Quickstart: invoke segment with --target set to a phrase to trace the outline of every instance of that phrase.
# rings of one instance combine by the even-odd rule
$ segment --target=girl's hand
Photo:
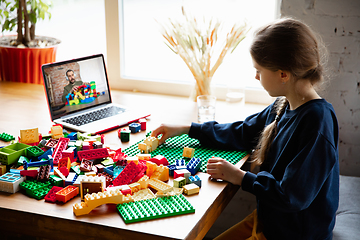
[[[159,140],[159,145],[163,143],[164,143],[167,138],[184,134],[188,134],[191,127],[186,125],[180,126],[161,124],[159,127],[152,131],[152,132],[151,136],[156,137],[161,134],[162,134],[162,136]]]
[[[215,179],[219,179],[227,181],[236,185],[241,185],[242,180],[246,172],[238,168],[229,162],[221,158],[217,157],[213,157],[208,160],[207,167],[207,172],[211,177]]]

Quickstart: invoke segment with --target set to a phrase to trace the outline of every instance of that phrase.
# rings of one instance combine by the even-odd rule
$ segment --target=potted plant
[[[41,65],[55,61],[57,48],[60,41],[50,37],[36,36],[35,32],[37,20],[51,19],[51,15],[49,11],[51,4],[43,0],[0,0],[0,20],[2,27],[2,32],[11,31],[16,29],[17,35],[2,36],[0,39],[0,80],[5,81],[23,82],[30,83],[42,84]]]

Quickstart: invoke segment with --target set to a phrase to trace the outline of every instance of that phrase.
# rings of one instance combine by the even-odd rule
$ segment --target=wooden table
[[[0,216],[1,236],[36,236],[41,238],[60,239],[202,239],[239,188],[240,187],[224,182],[215,182],[209,179],[209,175],[205,173],[198,173],[202,181],[202,187],[199,194],[187,197],[188,201],[195,207],[195,213],[129,224],[125,224],[116,209],[115,205],[103,205],[97,208],[87,215],[77,217],[73,214],[72,205],[81,201],[79,196],[64,204],[53,204],[31,198],[19,192],[14,194],[0,192]],[[0,133],[5,132],[17,137],[22,129],[38,128],[40,133],[47,133],[52,125],[49,114],[43,86],[41,85],[4,82],[0,82],[0,98],[1,102],[0,127]],[[192,102],[188,98],[131,92],[118,91],[112,90],[113,101],[134,108],[147,108],[153,113],[147,123],[147,131],[151,131],[162,123],[187,124],[196,120],[197,114],[196,103]],[[219,101],[217,105],[217,121],[222,122],[239,120],[252,113],[263,109],[262,105],[249,104],[238,106]],[[131,134],[129,143],[122,143],[117,136],[117,131],[105,133],[105,144],[115,149],[128,147],[145,138],[145,132]],[[242,160],[238,164],[239,168],[246,160]],[[0,147],[8,144],[0,141]],[[237,107],[239,111],[234,111]]]

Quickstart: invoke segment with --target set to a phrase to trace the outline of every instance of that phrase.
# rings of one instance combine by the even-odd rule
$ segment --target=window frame
[[[170,81],[166,81],[153,79],[141,79],[124,76],[121,74],[124,68],[124,63],[122,54],[124,48],[123,29],[123,17],[121,13],[123,10],[123,0],[105,0],[105,12],[107,55],[106,63],[110,84],[113,89],[144,92],[180,96],[189,96],[195,84]],[[267,92],[263,89],[257,88],[245,87],[245,101],[254,103],[269,104],[274,101],[274,98],[269,96]],[[227,88],[226,86],[217,85],[213,86],[213,90],[218,99],[225,100],[226,96]],[[280,16],[280,0],[277,0],[277,8],[276,16]]]

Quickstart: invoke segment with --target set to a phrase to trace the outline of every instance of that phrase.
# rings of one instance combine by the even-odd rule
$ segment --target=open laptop
[[[111,94],[103,54],[90,56],[72,60],[47,64],[42,66],[42,71],[47,99],[51,118],[54,123],[63,125],[63,127],[78,131],[98,134],[104,132],[109,131],[150,116],[150,113],[129,109],[124,106],[112,103]]]

